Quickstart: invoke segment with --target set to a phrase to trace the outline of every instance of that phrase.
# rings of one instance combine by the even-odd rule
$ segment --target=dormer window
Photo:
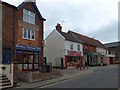
[[[35,13],[32,12],[25,9],[23,9],[23,21],[33,24],[35,24]]]

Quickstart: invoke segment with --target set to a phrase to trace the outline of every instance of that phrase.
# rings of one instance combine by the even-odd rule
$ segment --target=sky
[[[54,30],[57,23],[60,23],[62,27],[62,31],[66,32],[69,30],[82,34],[88,36],[92,38],[92,37],[96,39],[101,41],[102,43],[106,43],[118,41],[118,4],[119,0],[36,0],[36,3],[40,12],[42,15],[46,20],[44,23],[44,38],[45,38]],[[25,0],[1,0],[11,4],[17,6],[23,2]]]

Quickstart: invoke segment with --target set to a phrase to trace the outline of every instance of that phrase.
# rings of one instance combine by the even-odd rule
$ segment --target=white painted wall
[[[97,47],[96,50],[96,52],[103,54],[101,55],[106,55],[107,53],[106,52],[107,50],[106,49]]]
[[[72,42],[74,46],[73,47],[73,51],[78,51],[78,44],[80,45],[80,50],[79,51],[82,52],[82,57],[83,55],[83,45],[79,43],[74,42],[70,41],[67,41],[66,39],[65,43],[65,47],[66,53],[67,55],[67,50],[70,50],[70,43]]]
[[[11,83],[11,86],[13,86],[13,64],[6,65],[0,64],[0,73],[1,73],[7,76]],[[6,67],[6,69],[4,70],[1,69],[1,67]]]
[[[47,57],[47,61],[53,64],[51,65],[53,66],[57,66],[55,65],[59,63],[56,63],[60,61],[60,58],[64,58],[65,52],[64,45],[65,41],[64,43],[65,40],[63,36],[56,30],[53,30],[50,34],[45,40],[45,41],[44,56]]]

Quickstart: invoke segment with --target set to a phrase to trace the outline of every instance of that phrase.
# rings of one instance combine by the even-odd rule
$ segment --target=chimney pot
[[[56,30],[58,31],[62,31],[62,28],[61,24],[57,23]]]

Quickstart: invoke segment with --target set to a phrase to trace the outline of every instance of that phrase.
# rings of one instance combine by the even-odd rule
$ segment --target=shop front
[[[66,55],[65,56],[65,66],[66,70],[68,68],[76,68],[77,65],[81,63],[80,62],[82,59],[82,52],[74,51],[72,51],[68,50]]]
[[[15,64],[18,64],[18,68],[24,71],[34,71],[39,69],[38,65],[39,67],[39,60],[40,48],[36,47],[27,46],[21,45],[16,45],[16,59],[17,63]]]
[[[87,53],[87,57],[88,65],[91,66],[95,66],[100,64],[102,60],[101,58],[101,54],[96,52],[89,52]]]

